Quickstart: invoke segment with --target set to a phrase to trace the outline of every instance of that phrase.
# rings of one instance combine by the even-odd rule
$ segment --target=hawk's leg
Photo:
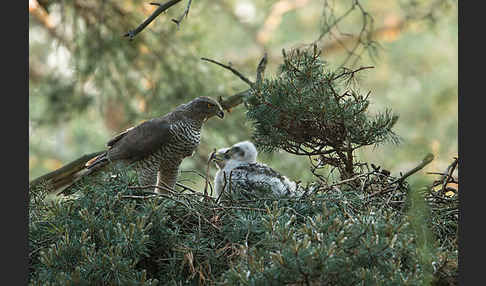
[[[156,188],[155,192],[160,193],[166,193],[168,192],[162,188],[168,188],[173,189],[175,186],[179,172],[179,167],[178,169],[179,164],[176,164],[176,166],[164,165],[161,164],[158,172],[157,173],[157,183],[156,185],[162,187],[160,188]]]

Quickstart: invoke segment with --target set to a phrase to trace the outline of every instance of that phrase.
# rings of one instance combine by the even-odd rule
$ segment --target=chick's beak
[[[212,160],[216,162],[219,162],[224,160],[225,158],[225,152],[220,152],[222,153],[214,153],[213,157],[212,155]]]

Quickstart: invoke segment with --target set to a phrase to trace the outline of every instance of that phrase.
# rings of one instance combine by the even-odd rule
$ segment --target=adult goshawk
[[[161,188],[155,188],[155,192],[163,192],[164,187],[174,188],[179,171],[179,167],[183,159],[192,155],[200,142],[201,129],[204,122],[215,115],[221,118],[225,117],[223,110],[218,102],[208,97],[201,96],[185,104],[180,105],[171,112],[163,116],[146,121],[117,135],[107,143],[108,149],[104,152],[86,163],[85,167],[90,171],[104,166],[111,162],[121,162],[135,165],[140,185],[156,185]]]

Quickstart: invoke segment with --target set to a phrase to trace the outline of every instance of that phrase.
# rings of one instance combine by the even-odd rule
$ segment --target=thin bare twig
[[[414,168],[407,172],[399,178],[395,180],[389,184],[390,187],[385,189],[386,190],[380,191],[378,191],[368,196],[367,199],[369,199],[377,195],[382,195],[391,192],[395,191],[406,178],[417,172],[422,169],[431,162],[434,158],[433,154],[430,153],[425,156],[420,164]],[[395,187],[391,187],[391,186],[397,184]]]
[[[403,182],[406,178],[422,169],[431,162],[433,161],[434,157],[434,155],[430,153],[424,157],[422,161],[418,166],[407,172],[399,178],[390,184],[398,183],[399,182]]]
[[[146,20],[135,29],[127,32],[124,36],[129,38],[129,40],[133,40],[134,37],[140,32],[149,24],[159,15],[167,9],[181,1],[182,0],[171,0],[163,4],[153,3],[155,2],[153,2],[149,4],[159,6]]]
[[[228,97],[228,98],[224,99],[220,96],[218,100],[224,110],[230,112],[232,108],[242,103],[244,98],[250,96],[250,90],[254,87],[255,83],[251,81],[246,77],[238,71],[229,65],[225,65],[214,60],[206,58],[200,58],[203,60],[211,62],[231,71],[241,79],[250,86],[250,89],[243,91]],[[256,82],[258,83],[263,80],[263,76],[268,60],[268,55],[265,51],[264,55],[260,61],[256,70]]]
[[[261,82],[263,79],[263,75],[266,67],[267,61],[267,52],[265,52],[264,55],[260,61],[257,68],[256,77],[256,83],[261,83]]]
[[[452,175],[458,163],[458,159],[459,158],[455,157],[453,162],[450,164],[446,170],[445,175],[443,175],[442,180],[442,190],[445,191],[446,187],[446,186],[450,181],[450,179],[454,180],[454,177],[453,179]]]
[[[372,173],[373,173],[373,171],[368,173],[358,175],[354,177],[340,181],[331,185],[326,187],[325,190],[330,189],[336,186],[350,182],[355,180],[361,177],[367,176]]]
[[[178,30],[179,28],[181,23],[184,18],[187,17],[192,1],[193,0],[189,0],[187,5],[182,15],[177,19],[172,19],[172,21],[176,23]]]
[[[182,205],[186,208],[193,211],[195,213],[200,217],[202,217],[204,221],[219,231],[220,229],[219,227],[215,225],[206,218],[200,214],[197,210],[191,207],[183,202],[178,200],[171,196],[166,194],[157,193],[153,193],[153,195],[149,195],[148,198],[163,197],[171,200]],[[145,186],[130,186],[129,188],[135,189],[152,188],[158,188],[163,189],[167,191],[170,191],[173,195],[177,196],[181,196],[176,191],[169,187],[165,187],[153,185],[149,185]],[[141,199],[144,197],[138,196],[134,196],[127,195],[121,197],[124,198]]]
[[[224,99],[220,96],[218,99],[218,101],[224,110],[230,112],[232,108],[242,103],[244,98],[249,96],[250,94],[250,88],[246,90],[238,93],[228,97]]]
[[[143,189],[152,188],[156,188],[173,193],[178,193],[172,188],[171,188],[163,182],[160,182],[165,184],[165,186],[153,185],[135,186],[130,186],[127,188],[134,189]]]
[[[121,198],[136,199],[147,199],[160,197],[159,194],[155,194],[156,193],[146,196],[129,195],[125,195],[121,196]]]
[[[239,77],[241,79],[247,83],[250,87],[252,87],[254,83],[247,78],[245,76],[235,69],[228,65],[223,64],[214,60],[203,57],[202,56],[201,60],[207,61],[218,65],[224,68],[229,70]]]
[[[220,203],[219,202],[226,188],[227,183],[226,176],[226,172],[223,172],[223,180],[224,184],[222,188],[221,192],[217,198],[216,201],[216,203]]]
[[[206,168],[206,176],[205,181],[204,194],[206,195],[208,194],[207,189],[209,184],[210,186],[209,179],[209,174],[210,164],[216,152],[216,150],[215,148],[208,158]],[[212,195],[212,191],[213,189],[211,187],[211,197]]]
[[[266,212],[268,210],[259,208],[243,207],[238,207],[222,206],[220,207],[212,208],[212,210],[221,210],[228,209],[245,210],[258,211],[262,212]]]
[[[374,66],[366,66],[355,69],[357,70],[346,71],[338,75],[331,79],[333,80],[333,81],[343,76],[348,75],[354,76],[354,74],[362,70],[374,68]]]
[[[181,193],[185,191],[186,190],[187,190],[193,193],[194,194],[200,193],[195,190],[191,189],[191,188],[180,183],[176,183],[176,185],[183,188],[183,191]]]

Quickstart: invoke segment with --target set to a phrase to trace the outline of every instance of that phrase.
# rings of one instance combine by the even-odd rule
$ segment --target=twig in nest
[[[183,188],[183,191],[181,193],[186,190],[187,190],[195,194],[199,193],[195,190],[191,189],[191,188],[180,183],[176,183],[176,185]]]
[[[157,195],[159,194],[151,194],[153,195],[143,196],[129,195],[125,195],[121,196],[121,198],[136,199],[147,199],[161,197]]]
[[[134,189],[142,189],[153,188],[157,188],[162,190],[167,191],[173,194],[176,194],[177,192],[164,183],[165,186],[152,185],[136,186],[130,186],[127,188]],[[161,183],[163,183],[162,181]]]
[[[198,215],[198,216],[203,218],[203,220],[219,231],[221,229],[215,225],[208,220],[203,216],[195,209],[181,201],[180,201],[169,195],[163,194],[153,193],[153,195],[150,195],[146,197],[138,196],[129,196],[131,195],[122,196],[122,198],[143,199],[148,198],[163,197],[171,200],[182,205],[183,206],[187,209],[192,211]],[[154,186],[148,185],[150,186],[134,186],[128,187],[134,189],[151,188],[156,187],[167,190],[171,191],[173,195],[181,195],[171,188],[167,187]]]
[[[135,29],[127,32],[124,36],[129,38],[129,40],[133,40],[134,37],[140,32],[149,24],[159,15],[166,10],[177,3],[181,1],[182,0],[171,0],[163,4],[155,3],[153,2],[149,4],[159,6],[146,20]]]
[[[367,176],[374,172],[368,172],[370,173],[361,174],[351,178],[340,181],[324,188],[320,188],[316,189],[316,191],[329,190],[339,185],[354,181],[359,178],[362,177]]]
[[[369,199],[377,195],[382,195],[396,190],[399,186],[406,178],[422,169],[431,162],[434,158],[433,154],[429,153],[424,157],[422,161],[418,166],[407,172],[399,178],[395,180],[389,184],[390,186],[394,184],[399,183],[393,188],[389,187],[383,191],[379,191],[369,195],[367,198]]]
[[[266,212],[268,210],[259,208],[244,207],[226,206],[222,206],[220,207],[212,208],[212,210],[221,210],[228,209],[243,210],[258,211],[262,212]]]
[[[214,149],[212,153],[210,155],[207,162],[206,171],[205,186],[204,190],[204,194],[207,195],[207,188],[209,184],[210,186],[209,179],[209,170],[210,164],[212,160],[213,159],[216,152],[216,149]],[[213,189],[211,187],[211,192],[210,196],[212,197],[213,193]]]
[[[226,172],[223,172],[223,178],[224,184],[222,188],[221,192],[217,198],[216,201],[216,203],[219,203],[222,196],[225,191],[227,184],[228,186],[228,181],[226,179]],[[231,184],[231,177],[232,171],[230,171],[230,181],[229,183]],[[231,196],[228,196],[229,199],[232,203],[233,201],[233,199],[232,201]],[[229,186],[231,187],[231,185]]]
[[[147,199],[152,198],[163,197],[167,199],[169,199],[175,202],[180,204],[189,209],[190,207],[186,204],[183,202],[178,200],[171,196],[164,194],[157,193],[153,193],[153,194],[146,196],[141,196],[127,195],[121,196],[121,198],[138,199]],[[129,187],[132,188],[137,188],[136,186],[134,187]],[[150,187],[152,187],[151,185]]]
[[[446,185],[452,180],[450,179],[454,180],[454,177],[453,179],[452,175],[458,163],[458,158],[454,156],[454,160],[451,165],[449,165],[443,177],[442,178],[442,190],[445,191],[446,189]]]

